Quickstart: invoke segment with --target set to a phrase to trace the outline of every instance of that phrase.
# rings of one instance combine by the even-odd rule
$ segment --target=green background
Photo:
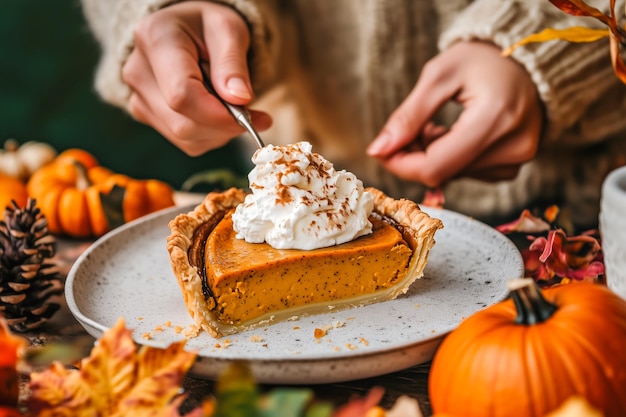
[[[74,147],[80,147],[93,153],[103,165],[115,171],[139,178],[156,178],[166,181],[176,188],[180,188],[184,180],[198,172],[216,169],[228,169],[239,175],[245,175],[249,168],[249,155],[243,155],[235,143],[198,157],[189,157],[151,128],[135,121],[121,110],[102,102],[93,89],[93,79],[99,55],[99,48],[87,26],[78,0],[5,0],[0,15],[0,143],[11,137],[21,143],[32,140],[50,143],[59,151]]]

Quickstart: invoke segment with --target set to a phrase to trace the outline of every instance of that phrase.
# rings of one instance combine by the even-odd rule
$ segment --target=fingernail
[[[247,100],[249,100],[252,98],[251,93],[246,84],[244,80],[238,77],[231,77],[227,82],[227,86],[229,93],[236,97]]]
[[[377,137],[369,146],[367,149],[367,153],[370,155],[375,156],[379,155],[385,146],[387,141],[388,141],[389,135],[388,133],[383,133]]]

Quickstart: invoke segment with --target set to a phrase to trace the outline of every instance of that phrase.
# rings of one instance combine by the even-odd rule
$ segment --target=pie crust
[[[275,307],[251,317],[237,318],[234,312],[225,316],[223,307],[217,306],[223,301],[216,294],[217,284],[211,272],[214,263],[206,252],[219,252],[221,247],[230,247],[227,242],[236,238],[219,223],[227,221],[233,209],[245,200],[246,192],[240,189],[232,188],[223,192],[212,192],[191,212],[179,215],[169,223],[171,233],[167,240],[167,246],[173,271],[179,283],[187,309],[195,323],[214,337],[220,337],[291,318],[320,313],[330,309],[337,310],[390,300],[406,292],[413,282],[423,276],[429,252],[435,242],[435,232],[444,226],[440,220],[431,217],[420,209],[416,203],[406,199],[394,200],[375,188],[366,188],[374,197],[374,211],[370,219],[378,226],[373,229],[387,229],[384,239],[390,240],[395,233],[398,243],[392,243],[394,252],[406,252],[406,260],[399,266],[397,276],[392,277],[387,285],[382,285],[375,291],[360,293],[358,285],[349,285],[354,293],[340,299],[325,299],[309,300],[300,305],[279,308]],[[237,246],[254,245],[253,250],[297,253],[299,260],[288,259],[289,267],[280,266],[290,271],[296,270],[304,258],[315,254],[316,259],[323,259],[327,262],[340,262],[341,258],[336,254],[343,251],[343,245],[349,245],[361,239],[358,257],[367,256],[368,240],[379,238],[365,236],[348,243],[312,251],[298,250],[279,251],[264,244],[237,242]],[[230,306],[245,301],[234,299],[232,294],[257,294],[248,287],[241,288],[253,273],[249,269],[236,278],[224,278],[230,288]],[[271,293],[283,291],[286,297],[298,297],[299,286],[282,287],[277,281]],[[209,236],[217,228],[224,236],[209,249]],[[254,264],[246,254],[246,259],[234,260],[235,265]],[[397,262],[396,257],[383,255],[380,262]],[[307,262],[307,270],[298,272],[305,276],[311,276],[313,267]],[[376,271],[368,271],[372,275],[376,275]],[[253,285],[254,280],[250,279],[249,285]]]

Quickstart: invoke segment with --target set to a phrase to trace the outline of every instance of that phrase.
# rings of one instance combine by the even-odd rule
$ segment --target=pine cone
[[[56,239],[48,232],[47,221],[37,206],[35,199],[29,199],[25,207],[21,209],[14,201],[12,206],[6,207],[4,221],[0,221],[0,315],[4,316],[10,328],[17,332],[24,332],[35,329],[51,317],[60,308],[59,304],[48,302],[50,297],[61,294],[63,290],[60,275],[55,265],[47,262],[56,252]]]

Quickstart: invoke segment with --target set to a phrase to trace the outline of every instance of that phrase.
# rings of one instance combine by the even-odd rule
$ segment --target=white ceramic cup
[[[599,225],[605,265],[607,286],[620,296],[626,299],[626,166],[611,171],[603,183],[600,206]]]

